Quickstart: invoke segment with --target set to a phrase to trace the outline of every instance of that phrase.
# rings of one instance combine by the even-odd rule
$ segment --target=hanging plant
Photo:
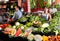
[[[47,4],[46,2],[46,7],[50,7],[51,3],[51,0],[46,0]]]
[[[30,4],[31,8],[32,9],[37,7],[36,2],[38,0],[30,0]]]
[[[44,0],[39,0],[40,5],[43,9],[44,7]]]
[[[60,8],[60,5],[58,4],[56,4],[56,8]]]

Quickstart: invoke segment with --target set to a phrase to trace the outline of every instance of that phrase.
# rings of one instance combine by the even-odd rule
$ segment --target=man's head
[[[19,6],[15,6],[15,10],[18,11],[19,10]]]

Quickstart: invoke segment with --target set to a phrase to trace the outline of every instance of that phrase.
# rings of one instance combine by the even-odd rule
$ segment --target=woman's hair
[[[46,7],[47,6],[44,6],[44,10]]]

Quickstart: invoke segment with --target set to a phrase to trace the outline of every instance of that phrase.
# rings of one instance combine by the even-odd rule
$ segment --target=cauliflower
[[[21,26],[21,29],[24,29],[24,26]]]
[[[44,23],[42,26],[43,28],[44,26],[44,28],[49,26],[49,24],[48,23]]]
[[[57,36],[58,34],[58,30],[57,30],[55,31],[54,31]]]
[[[18,22],[15,23],[16,27],[17,26],[21,24]]]
[[[34,31],[37,31],[38,29],[39,28],[34,28]]]
[[[28,35],[27,39],[31,40],[32,41],[34,39],[34,35],[33,34],[29,34],[31,35]]]
[[[35,41],[42,41],[42,37],[39,35],[35,35],[34,38]]]
[[[13,26],[14,30],[16,27],[17,26]]]

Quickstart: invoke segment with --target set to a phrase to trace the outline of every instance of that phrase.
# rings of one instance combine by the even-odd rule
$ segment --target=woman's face
[[[46,6],[44,9],[44,13],[47,13],[48,12]]]

